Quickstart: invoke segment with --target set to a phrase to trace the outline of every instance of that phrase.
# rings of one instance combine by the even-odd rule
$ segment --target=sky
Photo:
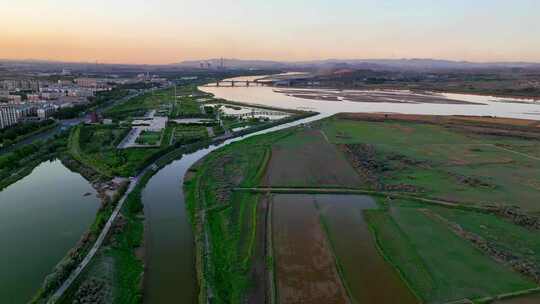
[[[36,0],[0,0],[0,59],[40,59],[110,63],[168,64],[182,61],[215,58],[262,59],[291,61],[335,58],[344,59],[388,58],[428,58],[479,61],[540,61],[540,0],[266,0]]]

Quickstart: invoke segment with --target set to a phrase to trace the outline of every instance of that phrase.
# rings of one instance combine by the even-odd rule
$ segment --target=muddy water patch
[[[319,220],[319,214],[314,203],[313,195],[284,194],[274,195],[272,205],[273,211],[272,220],[273,240],[277,285],[278,303],[324,303],[333,304],[350,303],[337,271],[331,249]]]
[[[397,272],[386,262],[377,249],[375,241],[363,216],[363,211],[367,209],[376,209],[377,205],[371,197],[356,195],[315,195],[314,199],[319,209],[324,226],[338,262],[343,278],[351,296],[356,303],[378,303],[382,304],[401,303],[406,304],[419,302],[400,278]]]

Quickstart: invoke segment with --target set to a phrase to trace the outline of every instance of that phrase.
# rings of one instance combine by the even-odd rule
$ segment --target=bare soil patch
[[[303,186],[325,186],[358,187],[361,183],[361,179],[337,148],[336,146],[327,142],[318,130],[308,129],[274,145],[272,149],[272,154],[264,181],[267,186],[290,186],[294,187]],[[297,138],[303,142],[295,144]]]

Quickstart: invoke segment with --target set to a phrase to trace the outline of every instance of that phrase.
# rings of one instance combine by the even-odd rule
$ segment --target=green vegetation
[[[540,192],[538,185],[540,178],[540,171],[536,169],[540,161],[534,158],[540,146],[540,141],[514,136],[496,136],[497,132],[505,134],[497,128],[479,125],[463,126],[428,124],[411,121],[359,121],[333,118],[324,122],[322,128],[331,142],[340,145],[345,145],[360,165],[357,167],[372,188],[411,192],[445,200],[480,205],[496,204],[503,205],[516,205],[531,211],[540,211],[540,205],[536,202]]]
[[[12,127],[0,130],[0,147],[6,147],[10,146],[31,136],[51,129],[57,126],[57,122],[53,120],[48,119],[43,121],[30,123],[26,123],[18,124]]]
[[[142,213],[143,208],[141,200],[141,193],[153,173],[148,173],[143,176],[134,190],[128,195],[111,235],[92,261],[70,289],[61,300],[60,303],[71,303],[75,301],[84,303],[84,301],[113,303],[140,303],[142,299],[141,283],[143,271],[143,258],[135,253],[142,247],[144,227]]]
[[[27,175],[31,173],[34,168],[44,161],[55,157],[66,150],[66,134],[60,134],[46,141],[40,141],[26,145],[7,153],[0,155],[0,190],[1,190]]]
[[[207,127],[199,125],[176,125],[173,127],[174,137],[174,143],[190,143],[195,141],[207,139],[208,135]]]
[[[147,112],[155,109],[158,115],[167,116],[171,118],[198,117],[206,117],[206,115],[202,114],[200,109],[200,105],[196,100],[195,93],[199,91],[195,85],[186,85],[176,87],[177,98],[173,95],[175,91],[174,87],[166,89],[152,91],[132,99],[127,102],[114,106],[106,111],[104,115],[117,119],[124,119],[132,117],[143,116]]]
[[[90,249],[101,232],[112,212],[127,189],[127,183],[123,183],[110,201],[109,199],[104,200],[102,205],[98,211],[95,219],[87,233],[85,233],[75,247],[71,249],[65,257],[56,266],[52,273],[45,278],[44,282],[30,303],[46,303],[48,298],[55,292],[68,277],[71,273],[80,263],[88,253]]]
[[[69,152],[75,159],[98,172],[105,177],[122,176],[134,176],[140,170],[159,155],[163,153],[168,146],[167,138],[170,138],[170,133],[165,131],[164,139],[161,146],[150,148],[143,148],[117,149],[118,145],[127,134],[130,129],[115,126],[95,125],[82,125],[74,128],[70,134],[69,143]],[[155,138],[154,134],[149,134],[150,136],[145,139],[145,143],[149,144]]]
[[[231,191],[233,187],[242,186],[246,187],[258,185],[264,173],[266,164],[269,158],[269,144],[286,134],[281,132],[250,138],[240,142],[229,145],[209,155],[200,165],[193,169],[192,176],[185,184],[187,205],[190,212],[190,217],[197,233],[197,248],[198,256],[208,256],[198,263],[198,271],[201,288],[200,300],[205,299],[207,290],[211,289],[217,303],[238,303],[245,297],[250,287],[249,273],[253,257],[253,249],[255,237],[255,224],[257,216],[256,212],[259,196],[247,193]],[[209,239],[209,247],[205,246],[204,237]]]
[[[309,193],[316,190],[338,191],[342,188],[370,193],[379,198],[380,209],[363,211],[378,249],[372,253],[382,255],[381,263],[391,266],[383,277],[379,267],[376,280],[369,273],[351,272],[357,260],[365,261],[368,256],[355,260],[353,252],[359,256],[368,254],[366,249],[346,250],[350,243],[340,237],[360,237],[362,215],[344,208],[334,199],[330,205],[320,207],[325,231],[330,237],[341,276],[347,276],[349,293],[357,298],[368,297],[370,292],[361,292],[355,287],[373,284],[387,290],[391,282],[403,281],[392,285],[404,295],[404,285],[424,303],[442,303],[467,299],[484,302],[499,296],[515,295],[537,288],[540,259],[540,237],[533,226],[522,227],[515,225],[535,218],[505,219],[500,217],[502,206],[519,205],[524,213],[540,210],[536,199],[540,194],[538,164],[540,145],[537,131],[518,123],[485,119],[441,118],[392,118],[374,115],[364,119],[333,117],[311,125],[251,138],[215,151],[193,168],[185,185],[188,206],[196,233],[199,280],[201,288],[200,301],[205,302],[209,291],[217,303],[239,303],[249,298],[259,281],[252,278],[254,265],[253,248],[257,248],[259,238],[253,228],[262,215],[257,212],[257,206],[263,206],[262,191],[232,191],[238,187],[277,187],[277,193]],[[330,222],[330,213],[339,214],[340,221]],[[391,303],[396,300],[389,296],[383,302]],[[343,231],[338,234],[333,229],[339,225]],[[408,298],[412,304],[416,300],[409,293]],[[268,263],[274,268],[275,258]]]
[[[162,133],[162,132],[143,131],[137,138],[136,142],[143,145],[154,146],[159,144],[161,139]]]
[[[514,272],[508,267],[499,264],[490,257],[474,247],[466,240],[460,237],[448,228],[446,224],[431,217],[424,211],[428,207],[419,203],[400,202],[392,202],[390,211],[374,210],[368,211],[368,219],[380,246],[387,259],[397,268],[414,291],[425,301],[432,303],[452,301],[466,298],[477,299],[537,287],[534,283]]]

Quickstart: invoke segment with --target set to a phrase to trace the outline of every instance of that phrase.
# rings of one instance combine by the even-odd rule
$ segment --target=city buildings
[[[0,105],[0,129],[3,129],[9,127],[18,123],[17,114],[15,108],[11,106],[2,105],[1,107]]]
[[[37,109],[37,114],[38,118],[43,120],[46,119],[50,118],[56,111],[56,107],[51,105],[46,105]]]
[[[0,107],[0,129],[3,129],[19,123],[23,118],[37,115],[36,107],[29,105],[16,105],[2,104]]]

